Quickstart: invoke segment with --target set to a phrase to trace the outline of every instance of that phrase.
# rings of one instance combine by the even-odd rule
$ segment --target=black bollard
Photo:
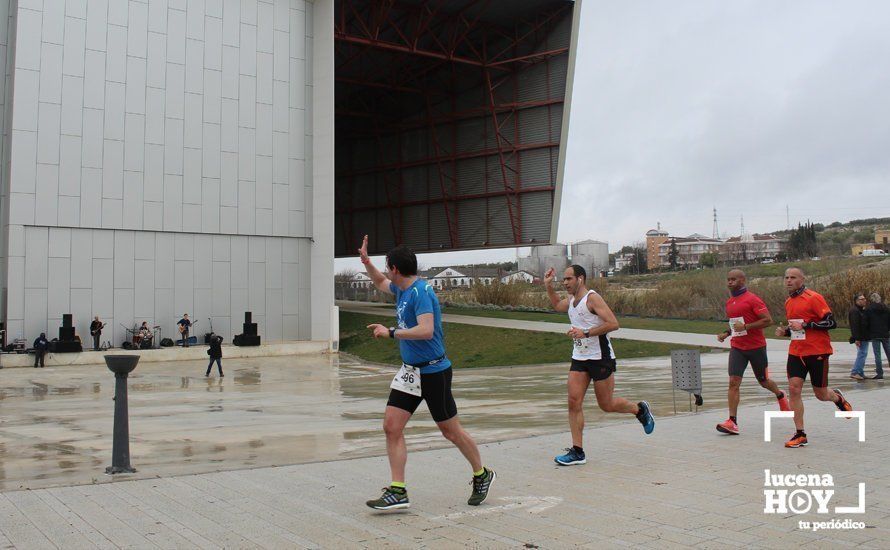
[[[130,463],[128,415],[127,379],[130,372],[135,369],[139,359],[138,355],[106,355],[105,359],[108,369],[115,373],[116,382],[114,399],[115,403],[112,465],[106,468],[106,474],[130,473],[136,472]]]

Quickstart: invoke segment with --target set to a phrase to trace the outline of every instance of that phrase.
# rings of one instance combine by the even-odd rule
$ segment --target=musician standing
[[[177,324],[182,335],[183,341],[183,347],[189,347],[189,334],[190,328],[192,324],[187,313],[183,314],[183,318],[179,320]]]
[[[102,329],[105,325],[105,324],[101,322],[98,314],[91,323],[90,328],[90,333],[93,338],[93,347],[94,351],[99,351],[100,345],[100,340]]]

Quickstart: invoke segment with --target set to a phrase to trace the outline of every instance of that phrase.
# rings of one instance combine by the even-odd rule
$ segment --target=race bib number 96
[[[393,379],[390,386],[393,389],[417,396],[422,396],[421,381],[421,376],[419,369],[403,363],[401,368],[396,374]]]

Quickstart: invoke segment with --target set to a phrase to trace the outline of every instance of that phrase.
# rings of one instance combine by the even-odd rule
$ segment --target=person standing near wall
[[[100,341],[102,330],[105,324],[101,322],[100,317],[96,315],[91,323],[90,328],[90,333],[93,339],[93,347],[94,351],[99,351],[100,347]]]
[[[33,346],[35,354],[35,359],[34,368],[38,368],[38,362],[40,368],[45,367],[45,355],[48,349],[49,343],[46,337],[45,333],[41,333],[39,337],[34,341]]]
[[[177,323],[180,332],[182,336],[183,347],[189,347],[189,334],[192,323],[189,319],[189,316],[186,312],[181,319]]]

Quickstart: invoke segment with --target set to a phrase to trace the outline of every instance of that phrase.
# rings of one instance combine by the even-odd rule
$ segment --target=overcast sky
[[[747,233],[784,229],[788,205],[791,225],[808,219],[821,222],[890,215],[890,0],[781,0],[671,0],[584,0],[575,76],[564,185],[558,237],[562,243],[592,238],[609,242],[611,251],[642,240],[645,232],[659,223],[673,235],[712,234],[712,208],[716,207],[720,234],[738,235],[742,215]],[[421,256],[424,266],[515,259],[515,249]],[[337,269],[361,266],[356,260],[337,260]]]

